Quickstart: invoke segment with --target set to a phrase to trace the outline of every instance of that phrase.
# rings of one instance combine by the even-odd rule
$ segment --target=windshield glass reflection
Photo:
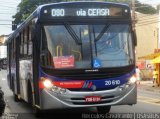
[[[64,25],[45,25],[43,30],[42,33],[43,33],[41,49],[41,65],[46,67],[58,69],[79,69],[84,68],[82,69],[93,68],[99,68],[118,67],[127,66],[132,64],[134,59],[133,56],[132,41],[131,37],[130,28],[128,25],[124,24],[115,24],[93,25],[72,25],[66,24]]]

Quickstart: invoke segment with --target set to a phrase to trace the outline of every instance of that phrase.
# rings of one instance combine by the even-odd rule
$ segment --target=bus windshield
[[[128,66],[134,63],[133,47],[131,33],[131,29],[129,25],[127,24],[102,24],[78,25],[65,24],[61,25],[44,25],[44,27],[42,31],[43,37],[42,36],[41,55],[41,66],[56,69],[81,69],[100,68],[104,68],[121,67]]]

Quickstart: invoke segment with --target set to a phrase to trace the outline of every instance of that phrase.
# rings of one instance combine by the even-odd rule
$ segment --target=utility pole
[[[135,30],[135,0],[132,0],[131,7],[132,5],[132,22],[133,30]]]

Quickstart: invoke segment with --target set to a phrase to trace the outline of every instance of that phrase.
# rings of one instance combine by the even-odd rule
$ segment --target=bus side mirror
[[[12,21],[12,30],[16,30],[17,28],[17,24],[14,23],[14,21]]]
[[[137,37],[135,29],[133,32],[132,30],[132,39],[135,46],[137,46]]]

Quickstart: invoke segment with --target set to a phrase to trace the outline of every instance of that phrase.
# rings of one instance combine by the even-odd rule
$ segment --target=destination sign
[[[98,9],[93,8],[91,9],[76,9],[74,13],[74,14],[71,15],[80,16],[109,16],[110,14],[110,13],[109,9],[105,8],[107,9],[96,8]],[[56,17],[65,16],[70,15],[72,14],[67,13],[67,10],[63,9],[52,9],[51,12],[51,16]]]
[[[120,7],[103,7],[97,8],[99,7],[91,8],[93,7],[89,8],[81,7],[83,8],[63,8],[59,7],[53,8],[50,7],[50,8],[43,9],[42,14],[43,18],[47,19],[48,18],[53,18],[70,17],[121,17],[126,16],[130,14],[128,9]]]

